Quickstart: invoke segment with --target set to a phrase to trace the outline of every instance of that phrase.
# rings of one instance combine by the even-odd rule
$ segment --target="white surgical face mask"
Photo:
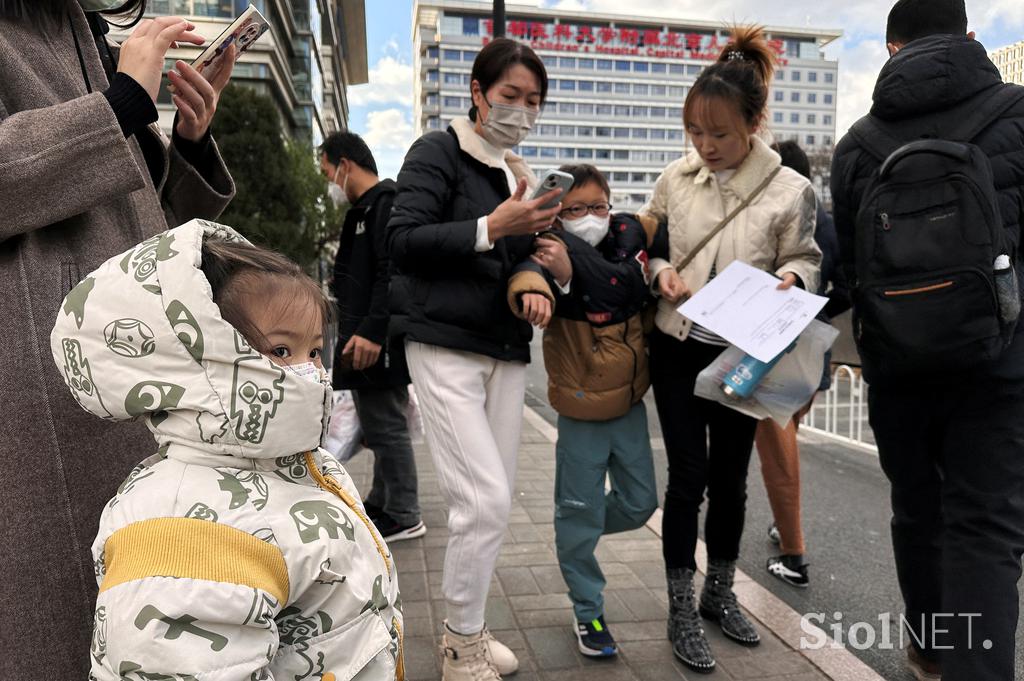
[[[328,190],[329,197],[333,200],[337,208],[342,209],[348,207],[351,203],[346,192],[348,175],[346,175],[342,186],[337,185],[336,179],[341,167],[340,162],[329,185]]]
[[[562,226],[567,232],[585,241],[592,246],[597,246],[607,235],[610,223],[610,216],[599,217],[589,213],[583,217],[576,219],[561,219]]]
[[[111,10],[124,4],[125,0],[78,0],[79,3],[83,10],[87,12],[95,12]]]
[[[299,364],[289,365],[288,370],[299,377],[310,381],[314,383],[324,383],[327,379],[327,374],[326,370],[312,362],[307,362]]]
[[[499,104],[492,104],[488,102],[489,109],[486,120],[482,123],[483,136],[493,145],[500,148],[509,149],[521,143],[530,132],[537,118],[539,112],[528,107]]]

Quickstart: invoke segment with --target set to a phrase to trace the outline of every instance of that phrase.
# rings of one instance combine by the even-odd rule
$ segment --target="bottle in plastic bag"
[[[1008,255],[1002,254],[997,257],[994,264],[994,277],[1001,321],[1005,324],[1010,324],[1018,320],[1021,306],[1019,286],[1016,274]]]
[[[789,352],[797,345],[795,341],[787,349],[780,353],[769,362],[764,362],[748,354],[739,362],[733,370],[726,375],[720,387],[724,394],[731,399],[746,399],[750,397],[760,382],[775,365]]]

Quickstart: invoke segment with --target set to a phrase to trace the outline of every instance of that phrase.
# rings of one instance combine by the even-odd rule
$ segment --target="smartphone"
[[[553,199],[540,206],[541,209],[549,209],[554,207],[561,201],[571,188],[574,182],[573,176],[565,172],[557,170],[550,170],[544,175],[533,194],[531,199],[537,199],[555,189],[560,189],[560,194]]]
[[[251,5],[240,14],[192,63],[193,67],[201,73],[212,66],[219,60],[230,45],[235,44],[237,48],[235,55],[236,62],[240,55],[265,33],[269,30],[270,25],[256,7]]]

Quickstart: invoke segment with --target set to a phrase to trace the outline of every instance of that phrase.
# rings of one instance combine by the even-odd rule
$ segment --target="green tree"
[[[250,88],[231,84],[222,92],[213,131],[226,164],[236,182],[236,196],[218,221],[231,226],[254,242],[285,254],[312,272],[318,263],[324,246],[340,228],[344,213],[335,208],[327,193],[327,185],[319,170],[319,162],[313,149],[307,144],[285,138],[277,110],[270,98]]]

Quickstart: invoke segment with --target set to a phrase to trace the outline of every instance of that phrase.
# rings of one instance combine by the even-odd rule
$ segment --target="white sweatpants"
[[[433,458],[441,490],[449,509],[448,522],[449,538],[445,557],[442,586],[450,628],[468,635],[483,629],[485,604],[497,557],[506,531],[514,487],[525,391],[525,363],[498,361],[483,355],[408,341],[406,345],[407,361],[423,418],[426,439]]]

